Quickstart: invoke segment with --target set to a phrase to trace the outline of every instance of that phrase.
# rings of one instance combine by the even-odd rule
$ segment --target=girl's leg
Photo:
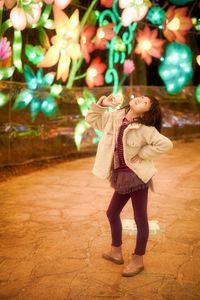
[[[146,188],[132,193],[131,196],[134,213],[134,217],[137,228],[137,234],[135,252],[134,250],[135,255],[144,255],[145,253],[147,243],[149,235],[149,229],[147,212],[148,192],[148,188]]]
[[[136,275],[142,271],[144,270],[143,260],[143,256],[145,253],[147,243],[149,234],[149,230],[147,212],[147,204],[148,192],[148,188],[146,189],[138,190],[138,191],[131,193],[131,196],[134,213],[134,216],[137,228],[137,232],[136,245],[134,253],[131,258],[131,259],[128,264],[123,271],[122,275],[126,277],[128,277]]]
[[[116,192],[114,192],[109,206],[107,212],[107,216],[109,220],[111,228],[112,242],[112,246],[117,247],[121,246],[122,242],[122,225],[120,217],[120,214],[123,208],[129,199],[130,198],[130,194],[120,194]]]

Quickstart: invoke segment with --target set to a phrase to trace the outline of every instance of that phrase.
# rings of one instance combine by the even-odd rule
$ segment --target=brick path
[[[149,220],[158,220],[160,228],[160,233],[150,235],[147,252],[145,256],[145,271],[137,276],[130,278],[121,277],[122,266],[115,265],[101,258],[101,253],[109,248],[110,240],[109,226],[105,214],[108,202],[112,194],[112,190],[107,182],[94,177],[91,172],[93,157],[59,164],[44,170],[37,171],[30,174],[14,178],[0,184],[0,299],[25,300],[63,300],[67,299],[78,300],[93,299],[116,300],[174,300],[200,300],[200,294],[200,178],[199,165],[200,141],[195,141],[188,143],[176,142],[174,149],[171,153],[158,158],[155,163],[159,171],[155,178],[156,192],[149,195]],[[124,233],[123,246],[124,257],[127,262],[134,245],[135,237]],[[130,202],[122,212],[122,218],[132,218]]]

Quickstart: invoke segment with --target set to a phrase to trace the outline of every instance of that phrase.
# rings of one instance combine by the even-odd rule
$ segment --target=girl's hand
[[[104,96],[104,97],[101,102],[101,105],[105,107],[114,107],[118,106],[119,102],[116,96],[112,94],[111,94],[107,97]]]
[[[139,163],[143,162],[142,161],[142,158],[139,157],[139,155],[135,155],[132,159],[131,157],[131,162],[134,163],[138,162]]]

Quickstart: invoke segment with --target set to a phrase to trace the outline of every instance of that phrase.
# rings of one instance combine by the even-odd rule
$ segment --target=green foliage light
[[[13,108],[15,110],[19,110],[24,108],[30,105],[32,120],[34,120],[39,112],[39,111],[43,112],[46,116],[54,116],[57,112],[58,111],[54,96],[52,95],[47,91],[47,93],[43,92],[42,96],[36,91],[40,89],[51,86],[54,80],[55,75],[53,73],[49,73],[44,76],[43,77],[43,73],[42,69],[39,69],[35,75],[32,69],[27,65],[25,65],[24,68],[24,74],[25,80],[29,89],[27,89],[21,92],[16,99]],[[41,98],[38,99],[38,94]]]
[[[190,2],[193,2],[195,0],[168,0],[172,3],[178,5],[184,5]]]
[[[162,25],[165,19],[165,12],[162,8],[158,6],[159,7],[154,7],[150,8],[147,14],[147,18],[149,21],[151,23],[155,25]]]
[[[185,85],[191,80],[193,71],[192,70],[192,53],[189,47],[183,44],[173,43],[172,43],[167,46],[166,51],[165,57],[164,57],[163,61],[159,67],[159,74],[164,82],[167,90],[170,93],[176,93],[180,92]]]
[[[7,103],[9,100],[9,96],[4,94],[5,93],[0,92],[0,107],[2,107],[7,104]]]
[[[199,104],[200,104],[200,84],[199,84],[196,89],[196,99]]]
[[[29,61],[36,65],[44,58],[44,53],[43,49],[39,46],[33,46],[29,44],[26,44],[25,49],[25,53]]]

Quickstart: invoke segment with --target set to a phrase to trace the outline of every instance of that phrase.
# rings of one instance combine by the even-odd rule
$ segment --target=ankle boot
[[[124,262],[122,254],[122,250],[121,246],[117,247],[113,246],[111,246],[111,250],[109,252],[105,253],[103,253],[102,257],[107,260],[111,261],[116,264],[123,264]]]
[[[132,255],[131,259],[128,264],[124,269],[122,273],[122,276],[126,277],[130,277],[134,276],[138,274],[144,270],[143,259],[143,258],[144,257],[133,254]]]

